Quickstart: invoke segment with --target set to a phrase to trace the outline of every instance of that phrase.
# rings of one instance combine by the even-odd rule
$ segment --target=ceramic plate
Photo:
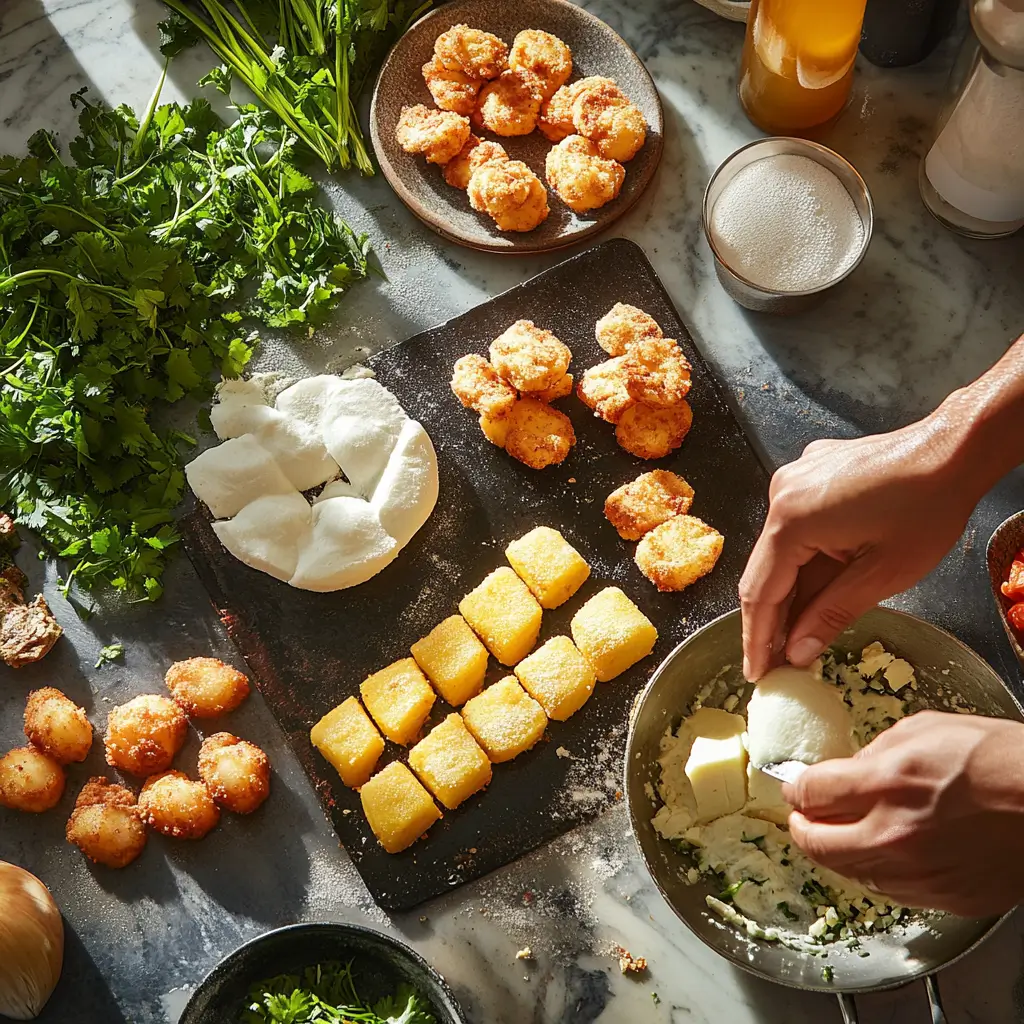
[[[646,68],[621,37],[595,16],[565,0],[521,0],[515,3],[496,3],[492,0],[454,0],[427,14],[402,37],[385,61],[375,86],[371,109],[371,137],[381,169],[396,193],[415,215],[447,239],[478,249],[499,252],[539,252],[576,243],[600,231],[627,212],[652,180],[663,149],[663,111],[656,87]],[[471,210],[466,192],[447,185],[441,168],[400,150],[393,135],[403,106],[419,103],[434,106],[422,76],[422,66],[432,57],[435,38],[459,22],[490,31],[510,44],[519,31],[529,28],[545,29],[565,41],[572,51],[574,67],[571,81],[594,74],[613,78],[643,113],[649,128],[644,146],[626,166],[626,178],[620,195],[608,205],[584,215],[575,214],[549,190],[550,216],[532,232],[500,232],[488,216]],[[483,137],[500,141],[512,159],[524,160],[544,181],[544,162],[551,145],[538,130],[525,137],[503,138],[482,132]]]
[[[1012,563],[1017,554],[1024,546],[1024,511],[1014,514],[997,527],[990,539],[987,549],[987,563],[994,599],[999,612],[1001,621],[1011,645],[1022,667],[1024,667],[1024,650],[1018,637],[1007,618],[1007,612],[1012,602],[1003,597],[1000,589],[1002,582],[1006,580]]]

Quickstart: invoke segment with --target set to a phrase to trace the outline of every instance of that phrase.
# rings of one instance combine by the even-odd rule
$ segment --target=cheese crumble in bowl
[[[930,912],[914,912],[810,862],[791,841],[786,826],[788,811],[778,783],[749,764],[746,715],[754,687],[742,678],[741,619],[737,610],[717,619],[686,640],[660,666],[633,708],[627,745],[625,790],[634,836],[653,879],[672,909],[699,938],[733,963],[761,977],[800,988],[850,993],[893,987],[930,974],[964,954],[997,926],[999,918],[967,919]],[[848,708],[853,749],[864,745],[902,716],[926,708],[1024,720],[1024,714],[1002,681],[980,657],[949,634],[923,620],[878,607],[846,631],[818,665],[818,683]]]

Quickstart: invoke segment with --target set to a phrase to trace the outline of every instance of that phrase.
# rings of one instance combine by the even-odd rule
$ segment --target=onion
[[[55,988],[61,972],[64,942],[63,925],[60,912],[49,891],[41,881],[29,872],[12,864],[0,860],[0,1014],[16,1020],[31,1020],[38,1016]]]

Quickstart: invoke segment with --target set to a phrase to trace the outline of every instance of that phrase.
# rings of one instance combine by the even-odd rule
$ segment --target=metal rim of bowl
[[[781,298],[798,298],[816,295],[828,290],[847,278],[855,271],[865,257],[873,235],[874,219],[874,207],[872,195],[866,182],[854,165],[839,153],[814,141],[793,136],[769,136],[749,142],[735,150],[718,165],[705,188],[702,204],[702,226],[705,237],[716,261],[730,274],[749,288],[769,296]],[[714,241],[710,221],[709,197],[716,181],[737,156],[749,150],[781,141],[808,148],[808,156],[834,173],[831,167],[819,158],[821,154],[827,154],[844,165],[861,186],[869,214],[866,223],[862,220],[864,236],[858,255],[852,264],[842,274],[823,285],[814,288],[791,291],[781,291],[755,283],[740,273],[723,257]],[[839,178],[845,190],[850,191]]]

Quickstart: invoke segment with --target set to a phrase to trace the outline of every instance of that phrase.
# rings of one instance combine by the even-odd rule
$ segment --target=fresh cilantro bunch
[[[0,157],[0,503],[70,565],[63,587],[108,585],[137,599],[157,599],[169,548],[177,542],[173,513],[183,494],[182,454],[195,442],[186,433],[166,426],[168,407],[183,400],[206,401],[218,376],[237,377],[251,357],[254,337],[241,328],[246,316],[274,326],[317,325],[350,284],[368,273],[369,242],[317,203],[316,187],[295,163],[295,135],[257,107],[242,107],[234,124],[224,126],[205,101],[158,106],[159,87],[140,124],[131,108],[94,106],[79,92],[71,100],[80,110],[80,134],[70,145],[70,160],[63,159],[54,136],[42,131],[31,138],[27,158]]]

